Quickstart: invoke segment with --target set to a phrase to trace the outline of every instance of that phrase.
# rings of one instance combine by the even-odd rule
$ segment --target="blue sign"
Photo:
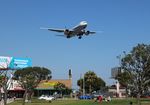
[[[27,58],[17,58],[13,57],[10,63],[9,68],[12,69],[20,69],[28,67],[31,67],[32,66],[31,59]]]

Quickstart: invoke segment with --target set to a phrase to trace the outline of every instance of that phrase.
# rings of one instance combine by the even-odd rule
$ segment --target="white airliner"
[[[85,29],[87,26],[87,22],[85,21],[81,21],[80,23],[71,29],[61,29],[47,28],[40,28],[42,29],[46,29],[50,31],[56,31],[54,32],[64,33],[64,35],[56,35],[59,36],[65,36],[66,38],[70,38],[76,36],[78,36],[79,39],[81,39],[83,35],[95,34],[97,32],[88,31],[90,30],[85,30]]]

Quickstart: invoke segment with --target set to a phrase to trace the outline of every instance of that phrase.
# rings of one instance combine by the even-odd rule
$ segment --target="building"
[[[114,97],[120,97],[118,98],[126,97],[126,88],[120,85],[119,82],[116,82],[116,84],[109,87],[108,92]],[[119,74],[124,72],[123,71],[121,68],[122,67],[113,67],[111,70],[111,79],[116,79]]]
[[[50,80],[42,80],[39,84],[35,89],[34,93],[36,93],[33,95],[37,96],[44,95],[42,94],[47,95],[52,95],[56,93],[57,91],[57,93],[61,92],[53,87],[58,83],[61,83],[65,85],[68,89],[68,90],[72,90],[72,75],[71,70],[70,68],[68,75],[69,76],[68,79],[56,79],[52,80],[54,79]],[[71,94],[67,92],[66,92],[63,94]]]
[[[70,91],[72,88],[72,79],[58,79],[52,80],[54,79],[50,80],[42,80],[39,84],[35,89],[35,93],[34,91],[35,95],[36,96],[40,96],[44,94],[45,95],[52,95],[56,92],[58,92],[60,91],[54,88],[54,87],[57,83],[61,83],[64,84]]]
[[[44,80],[40,81],[40,82],[37,87],[36,87],[34,92],[34,96],[39,96],[44,94],[47,95],[53,95],[54,93],[59,91],[60,90],[56,90],[54,87],[57,83],[61,83],[65,85],[69,90],[72,90],[72,77],[71,70],[69,70],[69,78],[67,79],[56,79],[52,80],[54,79],[48,80]],[[8,93],[9,93],[11,97],[15,97],[14,96],[17,98],[22,98],[25,91],[21,86],[19,83],[19,81],[11,79],[8,81],[8,86],[7,90],[8,88]]]
[[[117,82],[116,85],[113,85],[108,88],[108,92],[113,96],[111,97],[116,97],[121,98],[126,97],[126,88],[122,86],[120,86]]]
[[[8,88],[7,88],[9,96],[12,97],[16,96],[14,97],[18,98],[22,98],[25,91],[21,86],[19,82],[19,81],[11,79],[9,80],[8,81]]]
[[[115,67],[111,69],[111,78],[115,79],[120,73],[122,73],[121,67]]]

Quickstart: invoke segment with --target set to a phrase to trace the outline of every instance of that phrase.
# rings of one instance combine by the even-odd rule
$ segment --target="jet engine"
[[[89,35],[90,33],[90,31],[86,31],[85,34],[85,35]]]
[[[65,35],[69,35],[70,33],[69,29],[65,29],[64,33]]]

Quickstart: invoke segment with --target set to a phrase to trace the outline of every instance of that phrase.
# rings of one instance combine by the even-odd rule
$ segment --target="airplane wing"
[[[56,29],[50,28],[47,30],[51,31],[60,32],[64,32],[64,29]]]
[[[60,32],[64,32],[65,29],[60,29],[48,28],[39,28],[42,29],[46,29],[50,31]]]
[[[90,30],[89,34],[95,34],[97,32],[91,32]]]

